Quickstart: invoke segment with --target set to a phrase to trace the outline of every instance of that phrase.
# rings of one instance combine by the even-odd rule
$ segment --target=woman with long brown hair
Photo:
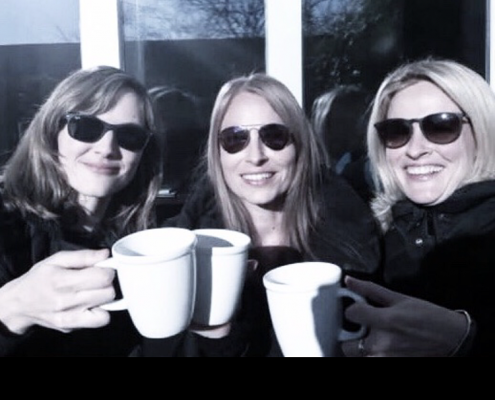
[[[98,307],[116,297],[113,283],[114,273],[93,266],[108,257],[108,249],[119,238],[129,233],[148,228],[155,223],[154,204],[161,180],[159,148],[155,143],[152,108],[146,89],[136,80],[119,70],[108,67],[77,71],[59,84],[37,113],[1,176],[0,207],[0,355],[52,355],[128,355],[138,339],[131,322],[126,315],[114,316],[111,321],[108,313]]]

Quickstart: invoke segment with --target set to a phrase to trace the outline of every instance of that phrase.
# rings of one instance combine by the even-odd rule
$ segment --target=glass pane
[[[309,114],[314,109],[314,122],[319,134],[323,137],[331,162],[340,173],[351,161],[361,162],[365,152],[366,111],[370,101],[387,73],[404,62],[428,56],[457,59],[484,75],[486,59],[486,1],[453,0],[304,0],[304,30],[305,106]]]
[[[191,172],[198,163],[208,132],[209,118],[215,98],[221,85],[232,77],[265,70],[264,0],[123,0],[124,29],[125,33],[125,69],[145,82],[155,98],[159,118],[159,129],[164,141],[164,192],[186,192]]]
[[[81,67],[79,28],[79,0],[1,0],[0,23],[0,165],[4,164],[9,154],[15,146],[27,123],[31,119],[39,105],[60,81],[72,71]]]

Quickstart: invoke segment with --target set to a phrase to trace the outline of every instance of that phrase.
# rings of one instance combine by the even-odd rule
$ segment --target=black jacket
[[[344,271],[358,275],[369,276],[377,272],[381,255],[376,223],[367,206],[350,186],[347,182],[332,173],[328,173],[324,178],[321,188],[321,211],[318,226],[309,241],[314,257],[307,254],[301,254],[302,259],[306,261],[322,261],[334,263],[342,267]],[[163,226],[181,227],[188,229],[221,229],[225,227],[214,197],[213,189],[208,181],[202,179],[195,187],[194,191],[187,201],[179,215],[164,222]]]
[[[495,356],[495,184],[495,180],[470,185],[459,190],[445,202],[433,207],[420,207],[408,201],[402,201],[393,208],[394,224],[385,236],[385,246],[383,279],[386,286],[399,292],[423,299],[453,310],[467,310],[475,321],[477,326],[477,333],[470,356]]]
[[[379,238],[375,221],[366,205],[344,180],[332,174],[327,176],[321,187],[321,213],[317,229],[309,240],[314,256],[299,253],[293,249],[285,248],[252,248],[250,257],[260,260],[260,269],[248,277],[244,291],[241,310],[233,326],[233,333],[225,340],[207,340],[188,334],[183,343],[186,353],[193,356],[225,356],[240,355],[258,357],[280,354],[273,336],[265,291],[262,282],[263,275],[271,269],[290,263],[302,261],[322,261],[336,264],[342,267],[346,273],[363,278],[370,278],[377,272],[380,262]],[[225,227],[214,197],[213,187],[204,179],[196,185],[193,193],[178,216],[165,222],[164,226],[171,226],[189,229],[221,229]],[[144,352],[146,356],[160,355],[160,345],[155,341],[145,340],[143,344]],[[163,356],[172,348],[163,340],[164,346]]]
[[[36,217],[24,218],[18,213],[5,210],[0,196],[0,287],[26,273],[37,263],[60,251],[69,250],[110,248],[113,240],[99,234],[88,236],[77,234],[68,229],[64,229],[57,223],[44,221]],[[110,325],[104,328],[95,330],[82,330],[69,334],[64,334],[40,327],[34,328],[27,334],[23,336],[13,336],[6,331],[5,327],[0,327],[0,356],[46,356],[50,357],[67,356],[128,356],[139,341],[139,336],[132,324],[127,312],[112,313],[112,321]]]

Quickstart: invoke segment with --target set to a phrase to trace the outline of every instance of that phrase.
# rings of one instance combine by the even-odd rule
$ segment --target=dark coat
[[[376,224],[366,205],[345,181],[334,175],[328,175],[321,187],[321,213],[318,225],[309,242],[314,255],[300,253],[291,248],[252,248],[250,258],[258,259],[260,266],[256,272],[248,276],[243,295],[241,311],[233,325],[233,332],[228,338],[221,340],[207,340],[187,334],[183,344],[187,354],[194,356],[227,356],[240,355],[258,357],[281,354],[274,339],[265,291],[262,281],[263,275],[270,270],[279,266],[301,261],[322,261],[336,264],[342,267],[346,273],[363,278],[370,278],[377,272],[380,262],[379,238]],[[225,227],[210,184],[204,180],[196,185],[193,193],[178,216],[167,221],[164,225],[192,229],[221,229]],[[143,346],[145,355],[156,355],[161,352],[159,342],[145,340]],[[164,346],[161,355],[170,355],[171,346],[165,341],[161,341]]]
[[[385,236],[384,284],[393,290],[428,301],[453,310],[467,310],[475,321],[477,326],[477,334],[470,355],[483,356],[495,356],[495,180],[470,185],[459,190],[445,202],[433,207],[420,207],[408,201],[402,201],[393,208],[394,224]]]
[[[0,287],[26,273],[37,263],[60,251],[70,250],[111,248],[112,241],[103,235],[95,235],[87,236],[74,233],[68,229],[64,229],[57,223],[44,221],[36,217],[24,218],[18,213],[5,210],[0,197]],[[5,328],[0,329],[0,356],[47,356],[51,357],[66,356],[128,356],[139,341],[139,336],[132,324],[127,312],[112,313],[112,321],[110,325],[104,328],[95,330],[82,330],[69,334],[64,334],[51,330],[39,327],[34,328],[27,334],[23,336],[14,336],[6,332]]]
[[[369,276],[377,272],[381,256],[376,223],[367,206],[347,183],[336,175],[331,174],[326,176],[321,188],[321,211],[318,226],[309,241],[314,257],[308,254],[301,254],[302,259],[306,261],[323,261],[337,264],[347,272],[357,275]],[[215,200],[212,186],[206,180],[202,180],[196,185],[193,193],[188,199],[179,215],[164,222],[163,226],[181,227],[188,229],[223,229],[225,226]]]

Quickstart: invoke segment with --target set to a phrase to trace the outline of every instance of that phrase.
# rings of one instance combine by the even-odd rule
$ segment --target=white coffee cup
[[[197,268],[197,283],[196,302],[193,319],[194,323],[203,326],[213,327],[223,325],[231,321],[238,306],[244,285],[247,269],[248,252],[251,242],[250,237],[242,233],[228,230],[196,230],[197,242],[196,250]]]
[[[361,339],[365,334],[367,330],[363,327],[357,332],[348,332],[342,328],[342,315],[343,311],[342,298],[348,297],[357,302],[366,302],[362,297],[340,286],[342,271],[338,266],[326,263],[306,262],[286,266],[275,269],[265,275],[263,281],[266,289],[270,312],[276,336],[285,357],[334,357],[340,342]]]
[[[128,310],[134,324],[143,337],[155,339],[172,337],[186,330],[190,324],[194,307],[196,284],[196,270],[195,257],[196,235],[189,230],[173,228],[162,228],[142,231],[128,236],[118,241],[112,248],[113,257],[97,265],[97,267],[110,268],[116,269],[124,298],[101,307],[106,310],[111,311]]]

